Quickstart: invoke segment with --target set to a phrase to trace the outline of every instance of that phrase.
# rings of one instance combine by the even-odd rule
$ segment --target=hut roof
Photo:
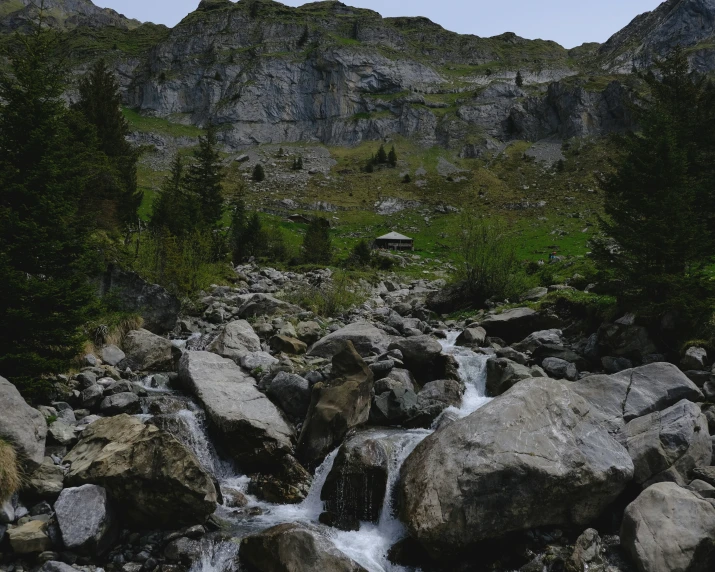
[[[394,232],[392,232],[380,237],[379,236],[377,240],[414,240],[410,238],[401,234]]]

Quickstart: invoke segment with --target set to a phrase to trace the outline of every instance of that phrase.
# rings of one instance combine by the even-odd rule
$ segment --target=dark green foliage
[[[252,177],[254,181],[259,182],[261,182],[265,180],[265,171],[263,167],[259,162],[254,168],[252,173]]]
[[[523,77],[520,70],[519,72],[518,70],[516,77],[515,82],[517,86],[521,88],[523,86],[524,82]]]
[[[411,183],[412,179],[408,172],[407,174],[405,174],[402,180],[402,182],[406,184]]]
[[[372,261],[372,250],[368,242],[364,239],[362,239],[352,249],[349,259],[349,264],[360,267],[365,267],[370,265]]]
[[[260,10],[260,5],[258,0],[255,0],[251,3],[250,8],[250,17],[254,19],[258,17]]]
[[[177,237],[184,237],[193,232],[196,223],[192,210],[192,200],[184,186],[184,165],[181,156],[177,153],[172,164],[170,173],[164,180],[159,196],[155,199],[149,225],[152,230],[165,230]]]
[[[81,327],[89,315],[94,299],[88,276],[96,270],[94,251],[90,246],[92,227],[91,199],[94,189],[110,166],[105,155],[98,150],[99,145],[94,128],[77,112],[67,110],[62,98],[66,89],[64,69],[54,57],[58,50],[52,35],[38,24],[34,32],[23,38],[18,37],[9,54],[10,72],[0,74],[0,236],[0,371],[26,392],[45,388],[38,380],[43,374],[65,370],[82,347]]]
[[[386,151],[385,150],[384,145],[381,145],[375,158],[375,162],[378,164],[384,164],[388,163],[388,156]]]
[[[615,242],[600,244],[596,251],[599,266],[618,282],[618,298],[628,307],[653,316],[674,308],[696,320],[710,310],[712,285],[704,273],[705,266],[711,262],[713,254],[712,220],[715,198],[713,163],[715,121],[712,106],[712,89],[701,80],[690,75],[687,57],[679,48],[666,60],[658,64],[659,78],[650,72],[644,78],[650,89],[650,97],[636,110],[641,131],[623,138],[623,151],[616,161],[614,171],[603,180],[606,218],[602,222],[602,230]]]
[[[298,47],[304,47],[307,43],[309,39],[309,29],[306,25],[301,36],[299,40],[298,41]]]
[[[369,173],[373,173],[374,171],[374,164],[372,160],[365,165],[365,172]]]
[[[332,244],[330,234],[330,226],[327,220],[317,216],[309,225],[303,241],[302,250],[302,257],[304,262],[310,264],[328,264],[332,261],[333,253]]]
[[[292,169],[297,171],[303,169],[303,162],[302,157],[297,157],[299,158],[294,159]]]
[[[243,237],[244,258],[257,257],[261,257],[265,252],[266,240],[261,219],[256,211],[248,218]]]
[[[128,124],[122,112],[119,85],[114,74],[108,67],[105,61],[101,58],[79,82],[79,101],[72,107],[84,115],[88,122],[95,126],[101,149],[108,156],[111,169],[105,174],[105,184],[97,192],[105,207],[100,214],[104,221],[115,217],[117,226],[126,226],[137,223],[137,211],[143,199],[143,194],[137,187],[137,163],[140,153],[125,139],[129,132]]]
[[[221,163],[219,152],[217,148],[216,131],[215,126],[209,126],[206,136],[199,138],[199,145],[193,155],[193,161],[189,166],[185,179],[185,185],[189,194],[197,199],[200,216],[200,224],[206,229],[215,229],[219,227],[223,215],[224,203],[222,193],[222,185],[225,177]]]
[[[388,157],[387,161],[392,168],[393,166],[393,168],[397,166],[397,162],[398,160],[396,151],[394,145],[393,145],[388,155]]]
[[[245,202],[241,193],[237,193],[231,203],[231,225],[229,235],[229,247],[231,254],[233,263],[238,264],[245,259],[245,247],[244,243],[247,224],[247,215]]]
[[[223,79],[221,73],[217,71],[215,74],[214,79],[216,81],[221,82]]]

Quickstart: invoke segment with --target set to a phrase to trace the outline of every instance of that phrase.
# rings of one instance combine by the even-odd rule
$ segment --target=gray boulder
[[[250,570],[256,570],[276,572],[367,572],[364,568],[353,561],[340,551],[314,527],[301,524],[282,524],[243,539],[239,555],[241,563]]]
[[[715,569],[715,507],[712,502],[704,499],[696,493],[684,489],[673,483],[658,483],[648,488],[626,509],[621,529],[621,545],[641,572],[705,572]]]
[[[122,413],[135,414],[141,411],[140,399],[134,392],[124,392],[105,397],[100,404],[100,410],[102,414],[108,416],[121,414]]]
[[[242,357],[250,353],[261,351],[261,345],[260,340],[249,323],[244,320],[238,320],[229,323],[224,326],[214,341],[208,346],[207,351],[218,354],[222,357],[231,359],[238,364]]]
[[[407,338],[398,339],[389,345],[389,350],[398,350],[402,352],[403,356],[403,361],[407,369],[411,371],[419,381],[424,382],[431,381],[441,376],[438,360],[442,353],[442,346],[436,339],[428,335],[421,335]]]
[[[351,341],[343,342],[343,348],[332,359],[332,380],[317,384],[313,387],[310,407],[299,439],[297,451],[299,459],[309,466],[317,466],[333,448],[341,442],[349,430],[367,422],[369,417],[374,380],[371,371],[357,352]]]
[[[506,343],[511,344],[518,342],[533,332],[555,326],[554,318],[544,315],[529,308],[514,308],[503,312],[499,314],[490,315],[484,320],[480,324],[487,332],[490,337],[497,337],[506,341]]]
[[[687,349],[685,354],[681,361],[681,368],[685,371],[705,371],[708,367],[708,358],[706,350],[700,347],[691,347]]]
[[[260,351],[247,354],[242,357],[240,361],[240,366],[250,372],[260,369],[262,372],[268,371],[275,365],[277,365],[281,361],[266,352]]]
[[[553,357],[548,357],[542,361],[542,367],[549,376],[556,379],[566,379],[570,381],[576,381],[578,378],[578,370],[574,364],[565,360]]]
[[[487,360],[487,382],[486,387],[488,395],[493,396],[501,395],[521,380],[537,377],[546,377],[539,368],[525,366],[505,358],[498,358]]]
[[[119,348],[115,345],[108,345],[101,348],[100,356],[103,362],[111,366],[115,366],[123,360],[126,356],[124,352]]]
[[[633,476],[633,464],[628,453],[606,430],[599,415],[594,414],[594,408],[571,389],[571,384],[549,379],[531,379],[523,381],[467,418],[455,421],[426,438],[413,452],[402,466],[400,488],[400,515],[412,535],[436,558],[452,556],[484,540],[542,526],[585,525],[597,517],[624,489]]]
[[[217,494],[212,477],[204,469],[194,454],[171,435],[152,425],[145,425],[136,418],[124,414],[95,421],[83,433],[79,442],[62,461],[71,465],[66,479],[70,486],[96,484],[106,489],[116,509],[129,525],[144,528],[149,523],[156,528],[174,528],[203,523],[217,508]]]
[[[562,332],[563,331],[555,329],[534,332],[530,334],[520,342],[513,345],[512,347],[519,352],[533,352],[538,348],[545,345],[563,345]]]
[[[64,489],[54,505],[54,509],[65,549],[95,555],[101,555],[110,547],[116,538],[118,530],[112,510],[105,489],[96,485],[89,484],[74,488]]]
[[[298,339],[310,346],[319,340],[321,336],[321,327],[317,322],[311,321],[301,322],[296,326],[296,335]]]
[[[309,382],[298,375],[285,372],[279,372],[269,385],[266,394],[290,417],[298,421],[303,421],[307,413],[310,404],[311,396],[311,392]]]
[[[658,352],[658,348],[652,340],[648,331],[645,327],[635,325],[633,315],[628,315],[612,324],[606,324],[599,329],[599,342],[601,354],[621,358],[626,358],[641,364],[647,356]]]
[[[30,471],[37,469],[42,463],[44,458],[45,442],[48,428],[44,416],[37,410],[28,405],[14,385],[4,378],[0,377],[0,437],[12,444],[22,464]]]
[[[77,440],[73,426],[59,419],[51,424],[48,429],[48,438],[51,443],[66,446],[72,446]]]
[[[385,353],[390,345],[390,339],[385,332],[366,322],[356,322],[326,336],[315,343],[308,353],[309,356],[331,358],[341,351],[347,341],[351,342],[359,355],[366,357],[373,354],[378,355]]]
[[[703,400],[702,392],[676,366],[665,362],[651,364],[612,375],[595,375],[584,378],[573,385],[573,390],[601,411],[604,415],[612,431],[620,431],[627,422],[655,411],[661,411],[684,399],[695,402]]]
[[[179,366],[179,379],[184,388],[195,396],[205,409],[212,429],[229,455],[247,472],[272,470],[281,465],[283,456],[292,454],[294,433],[275,405],[256,388],[255,381],[244,373],[233,361],[208,352],[186,352],[181,358]]]
[[[699,406],[691,402],[684,400],[661,412],[656,412],[634,419],[625,426],[626,446],[633,460],[635,469],[634,477],[637,482],[646,486],[661,481],[673,481],[683,486],[690,482],[692,470],[697,467],[709,467],[712,459],[712,447],[705,415],[701,411]]]
[[[81,401],[83,406],[87,408],[92,408],[99,403],[103,396],[104,388],[98,384],[95,384],[83,390],[80,396]]]
[[[55,500],[63,489],[64,473],[61,467],[56,465],[50,457],[45,457],[40,467],[30,474],[25,483],[24,490],[28,497],[38,500]]]
[[[455,344],[459,346],[481,347],[486,343],[487,333],[483,327],[466,328],[458,337]]]
[[[175,371],[176,365],[180,352],[168,339],[159,336],[145,329],[129,331],[123,342],[123,348],[127,357],[118,365],[122,368],[128,367],[135,371]]]
[[[69,565],[62,562],[49,560],[49,561],[44,563],[40,569],[39,568],[40,572],[76,572],[76,569]]]
[[[268,294],[258,293],[243,297],[243,302],[239,309],[239,317],[244,318],[259,316],[269,316],[288,313],[293,314],[301,313],[301,308],[278,299]]]

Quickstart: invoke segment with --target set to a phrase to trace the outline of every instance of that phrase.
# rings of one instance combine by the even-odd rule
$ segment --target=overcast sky
[[[542,38],[556,41],[565,47],[571,48],[586,42],[604,42],[614,33],[624,27],[638,14],[652,10],[660,4],[660,0],[408,0],[342,0],[347,4],[375,10],[386,16],[424,16],[452,31],[487,37],[510,31],[531,39]],[[173,26],[198,6],[198,0],[93,0],[96,5],[113,8],[128,17]],[[284,5],[299,6],[306,2],[298,0],[283,0]]]

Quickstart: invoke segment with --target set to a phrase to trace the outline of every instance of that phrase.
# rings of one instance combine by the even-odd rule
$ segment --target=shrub
[[[302,252],[303,262],[311,264],[328,264],[332,261],[333,252],[330,234],[330,226],[327,220],[317,216],[310,224],[303,241]]]
[[[253,180],[257,182],[261,182],[265,180],[265,171],[262,165],[259,163],[254,167],[252,175]]]
[[[6,501],[16,492],[20,489],[22,482],[20,469],[18,464],[16,452],[10,444],[0,439],[0,503]]]
[[[333,317],[343,314],[352,308],[365,302],[370,297],[370,292],[359,283],[352,280],[346,272],[336,272],[331,280],[318,286],[306,285],[285,295],[286,300],[318,315],[325,317]]]
[[[365,239],[362,239],[354,246],[348,259],[348,264],[352,266],[363,267],[369,266],[372,261],[373,255],[371,247]]]
[[[405,174],[402,180],[403,183],[407,184],[411,183],[411,177],[408,172],[407,174]]]

